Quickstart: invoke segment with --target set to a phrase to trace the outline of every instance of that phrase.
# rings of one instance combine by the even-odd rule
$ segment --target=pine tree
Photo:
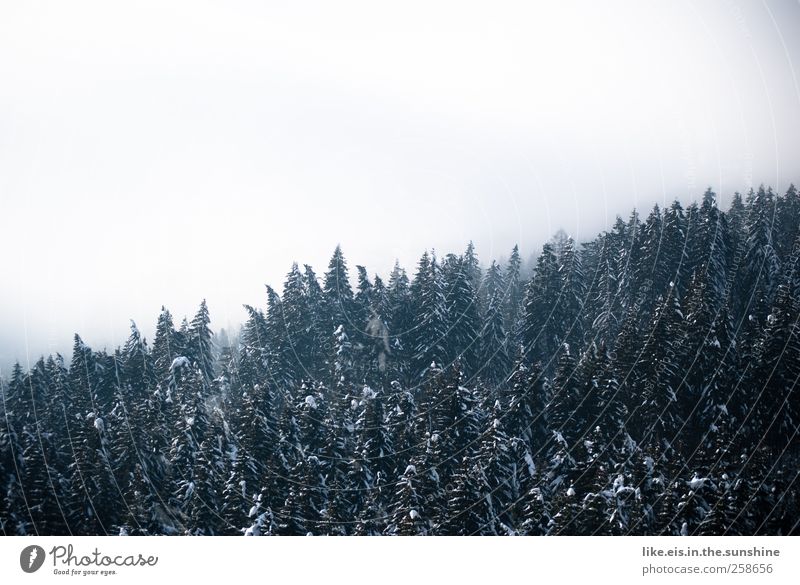
[[[527,286],[524,303],[524,321],[522,338],[527,351],[531,352],[534,360],[548,360],[555,355],[557,349],[563,341],[563,330],[556,329],[555,318],[555,311],[560,299],[561,284],[559,278],[557,257],[550,244],[545,244],[542,252],[538,259],[535,274]],[[552,369],[546,366],[546,370]]]
[[[262,493],[263,488],[270,485],[270,480],[279,468],[274,447],[278,444],[278,431],[273,409],[273,399],[268,387],[256,384],[248,388],[242,388],[242,410],[232,422],[237,442],[237,449],[232,471],[226,484],[225,497],[226,520],[235,527],[243,528],[250,517],[250,510],[259,505],[271,508],[277,507],[281,502],[276,501],[273,494],[269,491]]]
[[[99,397],[101,393],[100,372],[95,354],[83,342],[79,336],[75,335],[72,360],[69,371],[70,390],[72,401],[68,430],[72,453],[70,481],[72,487],[72,499],[69,503],[68,521],[72,531],[81,534],[110,534],[116,522],[117,506],[113,495],[119,492],[114,480],[103,413],[99,409]]]
[[[381,392],[365,387],[360,400],[360,413],[355,426],[356,431],[359,436],[356,452],[358,458],[358,468],[360,481],[355,485],[360,489],[376,489],[376,484],[380,485],[381,478],[387,478],[393,475],[395,468],[392,432],[386,426],[387,418],[384,411],[384,400]]]
[[[658,303],[649,333],[642,350],[642,354],[637,366],[639,370],[637,382],[642,396],[642,404],[632,415],[633,431],[640,442],[654,444],[658,442],[670,445],[681,426],[679,413],[676,405],[681,379],[676,366],[681,340],[680,334],[682,317],[676,296],[676,292],[673,286],[665,299]]]
[[[286,352],[292,373],[295,379],[310,377],[311,354],[313,341],[309,335],[311,328],[311,313],[306,294],[306,282],[296,263],[294,263],[285,281],[281,301],[281,314],[283,318],[283,333],[286,343]]]
[[[323,291],[327,313],[329,331],[335,330],[338,326],[343,325],[349,328],[354,328],[354,300],[346,262],[340,246],[337,245],[328,267],[328,271],[325,273]]]
[[[663,212],[657,204],[641,227],[641,250],[638,255],[635,267],[635,286],[638,297],[636,297],[646,311],[652,310],[653,300],[665,295],[669,289],[680,285],[682,274],[686,269],[686,224],[682,206],[676,201]]]
[[[262,312],[248,305],[243,306],[249,315],[241,331],[240,338],[240,344],[238,348],[238,376],[239,384],[243,387],[249,387],[268,379],[267,366],[269,362],[267,342],[269,336],[266,318]]]
[[[441,272],[435,258],[425,252],[419,261],[417,273],[410,288],[412,309],[415,316],[410,334],[411,340],[411,361],[415,379],[423,375],[431,363],[447,364],[450,353],[448,346],[447,312]]]
[[[218,514],[220,503],[217,487],[220,483],[215,472],[220,471],[214,467],[213,444],[213,438],[207,438],[201,442],[196,453],[192,475],[192,481],[188,484],[184,493],[184,507],[187,517],[186,534],[193,535],[214,535],[220,533],[222,522]]]
[[[513,373],[509,380],[509,393],[506,417],[506,425],[512,438],[518,439],[523,444],[523,456],[527,469],[535,469],[535,460],[543,456],[546,443],[549,439],[546,421],[546,412],[545,408],[547,401],[545,382],[541,369],[537,364],[529,364],[525,355],[520,355],[517,360]]]
[[[209,386],[214,378],[215,350],[213,342],[213,334],[210,328],[210,317],[205,299],[203,300],[189,327],[186,345],[187,356],[192,362],[196,363],[202,375],[204,383]]]
[[[446,324],[447,364],[458,359],[461,363],[464,373],[469,379],[473,375],[478,365],[479,349],[479,333],[482,327],[479,312],[479,302],[473,282],[475,267],[471,265],[468,258],[449,255],[443,264],[442,269],[445,291],[446,313]]]
[[[462,258],[463,264],[463,269],[476,296],[480,296],[483,277],[481,268],[473,242],[471,240],[467,246]]]
[[[331,349],[330,344],[330,337],[331,331],[326,302],[324,293],[312,268],[308,265],[304,265],[304,286],[307,308],[309,312],[310,323],[307,335],[309,342],[309,361],[304,367],[318,379],[327,373]]]
[[[766,317],[777,282],[780,265],[774,246],[773,237],[773,230],[775,215],[775,205],[773,192],[762,187],[756,192],[751,191],[748,197],[748,208],[745,228],[746,232],[745,251],[743,262],[744,271],[740,294],[747,299],[745,307],[748,313],[759,321]]]
[[[521,341],[519,334],[521,329],[520,314],[523,305],[524,293],[524,288],[521,279],[521,260],[518,247],[516,244],[513,248],[503,275],[504,279],[503,303],[504,325],[505,329],[511,338],[512,345],[517,346]]]
[[[398,480],[395,496],[391,507],[394,511],[389,525],[386,530],[387,534],[404,536],[423,535],[429,531],[429,523],[426,517],[426,506],[427,502],[418,492],[418,488],[421,481],[417,468],[417,461],[409,464]]]
[[[280,387],[290,387],[295,381],[297,377],[290,340],[286,331],[282,300],[275,290],[267,285],[267,312],[263,322],[264,333],[266,337],[263,351],[265,355],[263,360],[270,381]]]
[[[575,374],[579,388],[580,403],[576,407],[574,418],[579,442],[591,441],[594,446],[594,452],[600,461],[610,466],[621,459],[627,436],[626,427],[627,414],[619,392],[618,382],[614,374],[611,359],[602,341],[599,347],[592,343],[577,365]]]
[[[503,306],[504,285],[499,266],[494,261],[486,273],[483,288],[488,297],[483,327],[480,333],[480,356],[478,360],[479,368],[478,375],[492,385],[496,385],[509,376],[510,368],[510,361],[507,344],[507,336],[504,323]]]
[[[319,534],[321,523],[320,511],[324,501],[324,495],[321,488],[323,484],[322,473],[319,460],[316,456],[306,455],[297,465],[293,471],[292,476],[298,479],[289,487],[289,494],[282,513],[284,520],[281,525],[281,533],[285,535],[294,535]]]
[[[697,271],[704,275],[711,288],[716,304],[712,307],[716,309],[724,301],[727,290],[729,247],[731,238],[726,217],[717,207],[715,193],[709,188],[705,193],[690,235],[687,275]]]
[[[209,446],[208,440],[211,426],[207,407],[204,375],[200,368],[189,365],[188,360],[177,361],[173,365],[172,375],[175,380],[177,406],[175,432],[170,449],[170,469],[173,491],[171,498],[175,508],[182,513],[185,533],[207,533],[212,528],[204,523],[208,518],[210,503],[206,503],[211,488],[208,484]]]
[[[419,412],[413,394],[402,386],[398,381],[392,381],[391,390],[387,397],[386,412],[386,429],[391,434],[394,464],[392,472],[386,477],[397,478],[404,470],[408,460],[418,447],[418,441],[423,433],[421,427],[427,427],[426,412]]]
[[[568,237],[559,256],[559,297],[558,302],[554,309],[553,323],[556,329],[563,332],[560,337],[562,341],[577,347],[582,344],[584,336],[582,318],[583,307],[585,302],[585,277],[583,272],[582,259],[573,239]]]
[[[367,345],[369,341],[367,331],[367,326],[374,309],[374,296],[373,285],[369,278],[367,270],[364,266],[356,265],[357,273],[357,286],[353,302],[353,309],[354,311],[351,328],[353,328],[360,344]]]
[[[164,474],[164,466],[158,450],[166,445],[161,441],[163,429],[158,428],[157,420],[149,415],[159,406],[153,403],[159,399],[154,395],[156,386],[155,370],[149,351],[136,326],[132,321],[131,333],[120,354],[115,359],[117,382],[116,403],[108,418],[112,423],[110,434],[114,449],[114,464],[115,474],[126,499],[132,499],[135,491],[150,491],[148,475],[151,470],[155,478],[160,479]],[[134,473],[138,465],[142,477],[136,478]]]
[[[566,443],[568,450],[571,450],[575,439],[580,437],[578,423],[576,418],[581,398],[579,393],[580,389],[576,374],[577,363],[568,346],[564,345],[559,353],[558,365],[553,383],[552,394],[546,408],[546,416],[548,425],[552,433],[560,439],[554,443],[554,447],[558,447],[562,442]]]
[[[798,303],[792,301],[787,284],[780,284],[774,305],[769,315],[762,335],[755,348],[753,364],[749,381],[750,387],[758,390],[753,412],[753,439],[778,452],[782,451],[787,445],[787,440],[796,435],[795,430],[800,419],[794,390],[800,375],[800,335]]]
[[[691,360],[691,366],[685,376],[686,399],[682,401],[686,408],[682,415],[687,424],[687,431],[684,435],[688,449],[693,450],[702,443],[705,449],[710,447],[719,428],[725,424],[729,424],[729,417],[735,406],[731,392],[735,385],[735,379],[732,374],[736,368],[736,346],[732,335],[727,303],[719,306],[716,290],[703,274],[695,272],[686,301],[685,313],[684,351]]]
[[[614,253],[612,235],[604,235],[601,240],[599,253],[594,270],[594,275],[590,289],[587,295],[586,311],[591,318],[591,322],[587,324],[595,339],[605,340],[611,337],[617,330],[618,323],[621,317],[619,303],[617,296],[618,282],[617,268],[614,261]]]
[[[487,427],[480,437],[479,453],[477,455],[478,467],[483,473],[477,477],[483,478],[484,490],[478,494],[485,509],[480,529],[483,534],[506,534],[517,521],[511,514],[513,505],[520,496],[520,485],[517,478],[516,464],[526,462],[516,460],[511,438],[507,435],[503,408],[498,400],[494,405],[488,419]]]
[[[162,307],[151,348],[134,323],[121,348],[93,351],[76,335],[69,368],[57,353],[0,376],[0,524],[2,534],[205,534],[460,534],[670,534],[797,534],[797,382],[800,377],[800,238],[795,218],[800,199],[793,186],[781,197],[762,187],[720,212],[712,190],[684,210],[678,202],[640,222],[636,212],[580,247],[561,231],[544,247],[527,286],[516,246],[504,274],[495,261],[483,273],[471,243],[463,255],[423,255],[412,284],[397,263],[387,283],[360,266],[354,295],[340,248],[335,252],[322,286],[310,266],[291,265],[281,296],[267,287],[266,309],[246,306],[247,320],[241,331],[212,331],[206,303],[176,330],[171,314]]]
[[[410,360],[413,354],[413,311],[410,284],[405,271],[396,261],[389,280],[386,296],[387,310],[386,323],[388,331],[391,360],[389,364],[389,375],[400,381],[409,382]]]
[[[523,510],[522,527],[521,532],[526,535],[537,536],[541,536],[546,534],[551,520],[545,500],[543,491],[538,476],[532,482],[532,486],[525,497]]]
[[[438,528],[441,533],[450,535],[467,536],[479,534],[492,534],[495,528],[495,521],[491,507],[488,503],[491,489],[487,482],[481,465],[469,457],[464,456],[461,460],[460,464],[456,469],[451,482],[452,487],[447,494],[447,507],[442,523]]]
[[[31,523],[29,533],[45,535],[66,533],[68,529],[65,518],[67,497],[63,489],[63,479],[58,468],[57,445],[53,441],[53,433],[49,430],[55,427],[49,425],[49,399],[44,360],[39,360],[31,372],[20,381],[21,370],[15,367],[16,380],[15,385],[22,383],[18,388],[26,397],[20,403],[30,407],[26,417],[22,410],[17,413],[25,421],[21,428],[21,434],[18,438],[21,455],[22,466],[17,468],[22,472],[21,483],[24,492]],[[9,474],[17,472],[9,470]]]
[[[181,354],[183,349],[174,327],[173,320],[170,312],[166,308],[162,306],[160,314],[158,318],[152,352],[152,357],[154,374],[158,383],[166,386],[168,382],[170,371],[170,367],[174,359]]]
[[[774,239],[777,256],[785,260],[791,256],[794,244],[800,234],[797,218],[800,217],[800,195],[796,187],[792,183],[784,195],[777,198],[776,202],[775,219]]]

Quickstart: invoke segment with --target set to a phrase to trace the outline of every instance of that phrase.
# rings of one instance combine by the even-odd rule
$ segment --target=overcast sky
[[[216,329],[242,320],[241,303],[265,306],[264,283],[280,286],[293,260],[311,263],[321,275],[336,244],[340,242],[352,269],[358,263],[384,275],[397,257],[410,271],[424,248],[460,252],[472,238],[483,260],[505,256],[516,241],[528,256],[559,227],[579,238],[589,238],[632,209],[679,198],[686,204],[712,185],[726,206],[733,192],[763,183],[781,190],[800,179],[800,95],[796,70],[800,61],[800,3],[778,2],[496,2],[371,2],[111,2],[8,0],[0,8],[0,369],[17,358],[25,365],[43,352],[68,350],[74,331],[97,348],[123,342],[132,317],[149,337],[162,303],[180,319],[207,297]]]

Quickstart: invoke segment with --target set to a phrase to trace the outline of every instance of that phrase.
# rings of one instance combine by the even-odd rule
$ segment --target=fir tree
[[[416,276],[410,288],[412,308],[415,317],[410,335],[411,339],[411,356],[412,370],[417,377],[423,375],[432,362],[446,365],[450,353],[447,344],[447,311],[441,272],[436,260],[426,252],[420,259]]]
[[[203,300],[189,327],[186,345],[187,357],[197,365],[203,378],[204,383],[209,386],[214,378],[215,352],[212,338],[213,334],[210,328],[210,317],[205,299]]]
[[[524,302],[524,321],[522,338],[527,351],[531,351],[534,360],[541,360],[548,359],[555,354],[557,349],[563,341],[563,330],[556,330],[555,317],[555,310],[560,300],[561,284],[559,280],[557,256],[549,244],[545,244],[542,252],[538,259],[535,273],[527,287]]]
[[[503,293],[504,285],[499,266],[493,262],[487,271],[483,287],[488,297],[484,324],[480,334],[480,356],[478,361],[480,365],[479,376],[493,385],[497,384],[508,376],[510,369],[510,361],[507,344],[507,337],[504,323],[503,306]]]
[[[328,330],[332,331],[341,325],[354,328],[354,304],[353,292],[350,284],[347,265],[340,246],[337,245],[324,277],[323,291],[327,313]]]

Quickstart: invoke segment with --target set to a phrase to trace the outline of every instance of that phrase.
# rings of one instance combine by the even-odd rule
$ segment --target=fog
[[[734,193],[763,183],[782,191],[800,178],[800,94],[796,69],[800,59],[800,5],[796,2],[616,2],[482,3],[404,2],[388,8],[372,2],[193,2],[2,2],[0,12],[0,375],[17,359],[26,367],[44,352],[68,352],[74,331],[95,348],[112,347],[125,339],[132,318],[149,338],[162,304],[179,319],[207,298],[215,328],[234,326],[243,319],[242,303],[265,306],[264,283],[280,287],[292,261],[311,263],[321,275],[336,244],[340,242],[352,270],[357,263],[384,275],[398,258],[411,272],[422,250],[461,251],[473,239],[482,261],[506,256],[515,242],[529,256],[559,228],[580,239],[595,235],[620,215],[678,198],[686,205],[711,185],[725,207]]]

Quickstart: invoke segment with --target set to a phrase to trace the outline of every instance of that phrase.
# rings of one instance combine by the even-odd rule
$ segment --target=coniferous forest
[[[113,351],[91,349],[76,334],[71,359],[45,355],[27,371],[18,365],[0,385],[0,527],[4,534],[377,535],[797,535],[800,509],[798,424],[800,420],[800,195],[793,186],[783,195],[762,187],[720,209],[710,189],[697,204],[673,204],[617,219],[613,228],[582,244],[564,236],[549,241],[528,267],[515,246],[507,261],[482,263],[471,243],[461,255],[427,251],[409,271],[398,265],[385,279],[348,263],[339,247],[319,277],[310,266],[293,264],[280,291],[267,286],[263,307],[246,307],[249,317],[238,333],[214,334],[205,301],[191,320],[178,321],[163,308],[153,340],[145,340],[133,324],[127,342]]]

